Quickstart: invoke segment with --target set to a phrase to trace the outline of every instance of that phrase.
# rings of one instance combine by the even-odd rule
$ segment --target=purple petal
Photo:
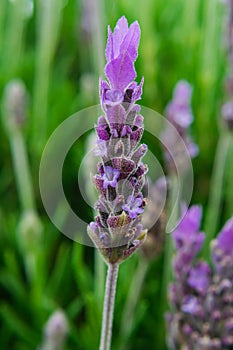
[[[94,232],[97,236],[99,232],[98,224],[97,226],[96,222],[90,222],[89,226],[90,228],[93,232],[93,234]]]
[[[129,56],[133,63],[136,59],[138,54],[138,48],[140,37],[140,29],[139,25],[137,21],[135,21],[135,22],[131,24],[129,29],[126,35],[125,36],[120,48],[120,50],[122,53],[127,52]]]
[[[114,29],[114,30],[113,34],[109,25],[108,28],[108,38],[105,53],[107,62],[109,62],[120,55],[120,47],[125,36],[128,31],[128,24],[126,19],[123,15],[118,21]]]
[[[230,219],[229,219],[219,234],[217,238],[217,244],[218,246],[225,254],[233,256],[233,218],[232,218]]]
[[[186,313],[190,313],[190,314],[194,315],[198,314],[199,306],[198,299],[195,297],[190,295],[190,296],[185,297],[185,299],[181,308],[182,311]]]
[[[106,166],[104,169],[104,174],[102,176],[103,184],[103,188],[106,189],[110,186],[114,188],[116,187],[117,183],[117,181],[120,175],[120,171],[117,169],[115,169],[110,166]]]
[[[136,72],[134,68],[134,66],[128,54],[126,53],[124,54],[119,54],[121,55],[117,58],[111,61],[106,65],[105,72],[113,89],[118,89],[123,90],[128,86],[130,82],[134,80],[136,76]]]
[[[142,117],[144,116],[138,115],[135,117],[134,123],[134,127],[135,126],[140,128],[142,126],[144,118]]]
[[[123,40],[128,31],[128,23],[124,15],[118,21],[115,27],[113,34],[113,54],[114,58],[118,57],[121,52],[120,48]]]
[[[113,106],[121,103],[122,101],[123,103],[124,96],[121,90],[116,89],[114,90],[108,90],[105,92],[104,99],[104,103],[108,104]]]
[[[187,234],[198,231],[200,225],[202,214],[202,209],[200,206],[196,206],[194,205],[189,209],[184,217],[180,223],[178,227],[180,231],[186,231]]]
[[[111,61],[114,57],[113,54],[114,56],[113,49],[113,36],[110,26],[108,26],[108,36],[106,48],[105,53],[106,58],[107,62]]]
[[[204,262],[199,262],[198,264],[191,269],[190,274],[188,280],[188,284],[195,289],[200,293],[204,295],[206,294],[210,283],[210,268],[208,264]]]
[[[133,103],[141,98],[142,93],[142,89],[144,81],[144,77],[142,77],[140,84],[135,88],[132,96],[132,103]]]
[[[180,104],[185,105],[189,104],[191,99],[192,91],[192,87],[188,82],[184,80],[181,80],[176,84],[173,95],[175,100]]]
[[[121,137],[125,137],[126,135],[130,135],[132,132],[132,130],[130,126],[126,125],[123,126],[125,127],[123,127],[121,132],[120,135]]]
[[[143,199],[141,198],[142,197],[136,198],[132,195],[130,195],[127,200],[125,204],[122,207],[123,210],[128,213],[128,214],[131,219],[135,219],[136,218],[138,214],[140,214],[145,210],[141,207],[143,203]]]
[[[110,89],[110,87],[106,81],[107,80],[103,80],[102,78],[100,78],[99,83],[100,94],[101,102],[104,103],[104,99],[105,91]]]

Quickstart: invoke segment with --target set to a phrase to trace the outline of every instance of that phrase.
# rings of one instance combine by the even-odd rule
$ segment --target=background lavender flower
[[[169,346],[173,349],[180,349],[181,347],[185,349],[228,349],[233,346],[233,338],[232,334],[233,326],[233,287],[232,283],[233,273],[233,218],[227,222],[223,229],[212,243],[212,254],[214,265],[213,269],[204,261],[196,258],[197,254],[200,250],[205,235],[199,231],[201,215],[201,208],[195,206],[190,208],[186,216],[182,221],[178,228],[174,231],[173,236],[176,247],[176,253],[174,257],[174,270],[175,280],[170,286],[170,293],[169,298],[172,306],[172,310],[167,316],[168,340]]]
[[[165,114],[167,118],[176,129],[179,135],[184,142],[191,158],[195,157],[199,153],[198,147],[192,140],[189,134],[189,128],[194,119],[191,107],[192,86],[185,80],[181,80],[177,82],[174,88],[173,97],[170,103],[166,106]],[[183,164],[183,158],[181,149],[180,144],[180,139],[173,133],[171,129],[167,128],[162,135],[165,145],[169,145],[174,150],[173,159],[172,159],[170,154],[165,150],[165,159],[167,163],[168,168],[172,171],[176,168],[174,164]]]
[[[233,107],[232,109],[233,101],[233,4],[232,0],[228,0],[226,4],[228,8],[228,13],[229,13],[227,26],[226,41],[225,39],[226,45],[227,57],[228,61],[227,68],[227,74],[225,78],[225,92],[227,97],[227,101],[223,104],[221,111],[222,118],[227,128],[231,131],[233,128]]]
[[[96,154],[102,158],[98,166],[98,172],[93,179],[95,186],[99,193],[99,198],[95,205],[98,215],[90,225],[88,231],[91,237],[104,256],[106,260],[112,263],[124,260],[144,241],[146,233],[141,224],[140,214],[142,214],[145,203],[142,192],[145,181],[146,167],[141,160],[147,150],[147,146],[143,144],[137,147],[143,132],[143,118],[139,113],[141,108],[134,103],[141,97],[143,79],[139,85],[134,81],[136,75],[134,64],[138,54],[138,47],[140,36],[140,28],[136,21],[128,27],[127,19],[123,16],[118,22],[113,32],[108,27],[108,40],[106,48],[106,57],[107,63],[105,69],[107,80],[100,79],[100,96],[104,115],[99,117],[96,127],[98,150]]]

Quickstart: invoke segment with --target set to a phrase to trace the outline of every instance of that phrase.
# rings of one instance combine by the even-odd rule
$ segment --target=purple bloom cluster
[[[205,234],[199,231],[201,216],[201,208],[197,206],[193,206],[188,211],[186,215],[178,227],[173,233],[173,237],[176,249],[176,253],[174,259],[174,274],[175,280],[170,286],[170,290],[169,297],[172,308],[171,312],[167,314],[168,341],[170,349],[185,349],[189,350],[198,349],[198,350],[227,349],[233,348],[233,218],[228,221],[218,236],[211,244],[213,267],[212,269],[207,262],[197,258],[197,255],[201,249]]]
[[[198,147],[192,140],[189,134],[189,128],[194,119],[191,107],[191,102],[192,88],[189,83],[184,80],[180,80],[176,85],[173,92],[173,97],[171,101],[167,106],[165,113],[168,120],[176,129],[178,132],[179,140],[177,134],[174,134],[170,128],[166,129],[163,135],[163,139],[166,146],[170,145],[170,148],[174,150],[173,158],[175,157],[176,159],[171,159],[171,155],[166,151],[165,156],[169,168],[173,170],[175,164],[182,162],[182,154],[180,148],[180,140],[183,140],[189,153],[190,157],[194,157],[199,153]]]
[[[107,63],[105,69],[107,80],[100,80],[100,93],[101,103],[104,115],[100,116],[96,125],[97,141],[97,149],[95,154],[102,158],[98,166],[98,172],[93,179],[95,186],[99,193],[99,198],[94,208],[99,212],[94,222],[90,223],[88,230],[89,235],[106,260],[111,263],[120,262],[132,254],[138,246],[142,244],[146,236],[146,232],[141,225],[141,216],[145,203],[142,192],[145,181],[145,175],[148,167],[141,162],[148,148],[145,144],[138,145],[141,139],[143,131],[143,118],[140,114],[140,106],[134,103],[141,98],[143,81],[138,85],[134,80],[136,76],[134,64],[138,54],[138,47],[140,36],[140,29],[138,23],[134,22],[129,27],[125,16],[118,21],[113,33],[108,27],[108,39],[106,49],[106,57]]]

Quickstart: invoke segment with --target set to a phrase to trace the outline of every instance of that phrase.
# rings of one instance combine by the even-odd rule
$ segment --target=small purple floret
[[[120,175],[120,171],[111,167],[112,166],[106,166],[104,169],[104,174],[102,176],[103,184],[103,188],[106,189],[110,186],[114,188],[117,186],[117,181]]]
[[[107,105],[111,105],[113,106],[123,102],[124,98],[124,96],[121,90],[117,89],[113,90],[107,90],[105,93],[105,102]]]
[[[197,314],[198,308],[199,308],[198,301],[197,297],[191,295],[187,295],[189,296],[186,296],[182,306],[181,309],[184,313],[188,313],[193,315]]]
[[[130,218],[132,219],[136,218],[137,215],[142,213],[143,211],[142,205],[143,203],[143,199],[140,197],[135,197],[132,195],[130,195],[127,200],[126,204],[122,206],[122,209],[126,212],[127,212]]]
[[[196,290],[201,294],[206,294],[207,291],[210,283],[210,272],[211,272],[210,268],[208,264],[204,262],[199,262],[197,265],[192,268],[189,275],[188,280],[187,280],[189,285]]]

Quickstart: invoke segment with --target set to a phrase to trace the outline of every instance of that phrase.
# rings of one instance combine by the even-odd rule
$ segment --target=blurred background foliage
[[[113,27],[120,16],[125,15],[130,23],[138,19],[142,32],[137,65],[138,81],[143,74],[145,80],[142,104],[163,114],[166,105],[171,98],[173,87],[179,79],[185,79],[193,85],[193,98],[192,103],[195,120],[192,127],[192,133],[200,149],[200,154],[193,162],[195,181],[193,203],[207,204],[216,145],[221,132],[220,109],[224,99],[223,80],[227,71],[226,66],[225,34],[227,9],[223,1],[211,0],[156,0],[135,1],[77,0],[0,0],[0,94],[2,102],[0,132],[1,146],[0,169],[0,250],[0,329],[1,349],[13,349],[17,350],[36,349],[43,343],[45,324],[54,311],[63,309],[68,321],[69,329],[65,349],[98,349],[102,308],[104,279],[103,268],[93,249],[73,242],[57,231],[46,215],[40,198],[38,180],[39,163],[46,141],[58,125],[70,115],[81,109],[98,103],[98,80],[104,69],[104,51],[107,23]],[[133,329],[127,337],[127,348],[120,331],[122,311],[134,273],[143,258],[138,253],[121,266],[117,291],[113,338],[113,349],[165,349],[163,317],[160,308],[162,264],[163,256],[150,262],[134,317]],[[77,184],[77,169],[85,153],[85,136],[68,154],[63,171],[63,182],[66,195],[74,210],[80,209],[80,193],[76,192]],[[28,111],[20,124],[11,126],[9,107],[4,107],[7,83],[16,78],[22,80],[27,89]],[[82,214],[88,223],[93,215],[90,208],[82,204]],[[228,218],[229,212],[223,211]]]

